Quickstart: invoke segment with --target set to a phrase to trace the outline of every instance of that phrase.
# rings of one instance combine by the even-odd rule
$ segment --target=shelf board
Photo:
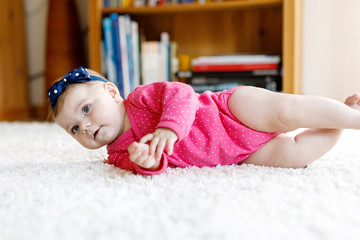
[[[197,3],[180,4],[172,5],[165,5],[161,6],[149,7],[150,6],[136,8],[132,7],[126,8],[103,8],[103,14],[108,14],[116,12],[116,13],[123,14],[127,13],[128,14],[159,14],[180,13],[203,12],[219,11],[226,10],[233,10],[249,8],[272,7],[281,7],[284,0],[238,0],[236,1],[212,2],[203,4]]]

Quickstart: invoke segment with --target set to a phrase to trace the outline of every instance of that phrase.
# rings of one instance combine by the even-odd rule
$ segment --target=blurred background
[[[46,88],[46,77],[57,78],[56,71],[65,73],[73,68],[72,66],[88,66],[88,21],[87,17],[88,1],[84,0],[64,0],[52,1],[60,5],[50,8],[50,0],[3,0],[0,4],[0,28],[1,32],[0,45],[0,120],[43,120],[47,119]],[[302,58],[301,69],[302,87],[302,94],[327,96],[342,101],[349,95],[355,92],[360,92],[360,73],[359,69],[360,57],[360,0],[303,0]],[[71,28],[71,34],[58,34],[57,29]],[[51,58],[62,53],[64,54],[63,62]],[[59,9],[65,7],[65,12]],[[72,56],[70,62],[68,56]]]

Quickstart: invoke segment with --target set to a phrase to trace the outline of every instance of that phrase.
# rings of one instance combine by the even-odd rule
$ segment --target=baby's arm
[[[167,154],[171,155],[173,151],[173,147],[178,138],[175,132],[167,128],[158,128],[152,134],[148,134],[142,137],[139,142],[135,142],[130,145],[128,149],[130,155],[129,159],[138,165],[143,168],[156,170],[159,166],[162,154],[167,145]],[[150,145],[145,143],[151,141]]]

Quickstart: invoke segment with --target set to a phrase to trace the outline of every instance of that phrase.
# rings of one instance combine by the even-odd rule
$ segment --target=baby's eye
[[[70,130],[74,133],[76,133],[78,131],[79,127],[80,126],[76,125]]]
[[[83,108],[83,113],[86,114],[90,111],[90,105],[88,105]]]

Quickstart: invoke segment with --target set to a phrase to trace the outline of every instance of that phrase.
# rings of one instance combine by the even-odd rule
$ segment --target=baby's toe
[[[360,101],[360,94],[357,93],[353,95],[348,97],[345,101],[345,104],[348,105],[355,105],[355,104],[359,105]]]

